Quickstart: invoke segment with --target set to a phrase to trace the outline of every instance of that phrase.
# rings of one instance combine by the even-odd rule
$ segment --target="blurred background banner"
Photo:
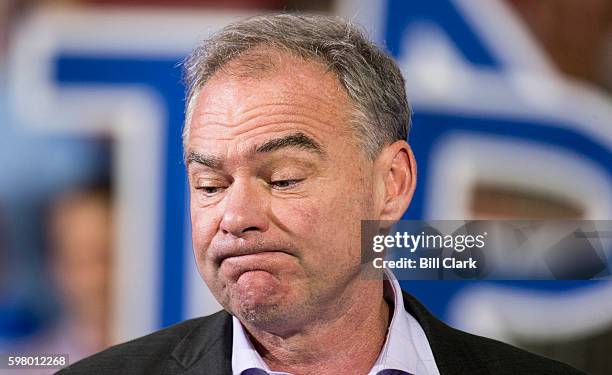
[[[70,353],[71,360],[191,317],[210,313],[219,309],[197,272],[192,257],[186,187],[180,137],[183,120],[184,95],[180,63],[199,40],[232,21],[250,15],[282,10],[341,15],[363,25],[372,38],[396,58],[407,80],[408,96],[415,112],[410,141],[418,162],[419,185],[405,219],[612,219],[612,3],[607,0],[439,0],[431,1],[304,0],[212,1],[115,0],[31,1],[8,0],[0,3],[0,352],[56,351]],[[566,361],[591,373],[603,373],[612,364],[609,349],[612,344],[612,285],[608,282],[492,282],[404,281],[401,286],[421,299],[438,317],[459,328],[505,341]]]

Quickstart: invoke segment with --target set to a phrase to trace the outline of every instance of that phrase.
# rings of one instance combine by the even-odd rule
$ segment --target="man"
[[[107,350],[68,368],[65,373],[227,374],[574,374],[574,369],[491,340],[456,331],[435,319],[414,298],[401,292],[398,282],[390,273],[385,281],[365,278],[360,263],[360,220],[400,220],[415,190],[416,164],[406,139],[411,118],[402,76],[394,62],[369,42],[357,29],[334,17],[283,15],[254,17],[228,26],[194,51],[186,64],[188,96],[184,141],[185,157],[190,187],[194,255],[202,277],[225,310],[211,316],[184,322],[153,334]]]
[[[61,317],[49,331],[42,333],[38,348],[29,348],[30,352],[47,352],[70,353],[70,360],[77,360],[107,347],[107,320],[109,308],[109,291],[113,232],[113,207],[112,194],[109,180],[101,180],[64,192],[51,201],[49,212],[48,236],[50,251],[50,267],[52,280],[55,284],[63,307]]]

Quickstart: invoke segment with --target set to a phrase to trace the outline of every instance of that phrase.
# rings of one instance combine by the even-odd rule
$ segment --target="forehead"
[[[190,126],[190,141],[195,137],[225,138],[245,133],[256,134],[258,129],[275,131],[290,130],[302,130],[336,136],[345,136],[349,130],[350,118],[353,112],[353,106],[346,92],[333,72],[327,70],[323,64],[315,61],[310,61],[285,53],[277,53],[266,57],[262,64],[263,69],[257,70],[258,65],[251,56],[247,61],[234,60],[212,76],[200,91],[194,106]],[[254,74],[245,74],[251,70]]]

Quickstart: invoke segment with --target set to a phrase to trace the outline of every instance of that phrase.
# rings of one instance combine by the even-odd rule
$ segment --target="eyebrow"
[[[210,155],[205,155],[194,151],[190,151],[185,158],[185,163],[187,167],[193,162],[197,162],[195,163],[201,164],[212,169],[221,169],[223,164],[220,158]]]
[[[287,148],[296,148],[314,153],[326,159],[326,154],[321,145],[312,138],[300,132],[296,132],[285,136],[268,140],[262,144],[253,148],[250,153],[269,153]],[[212,155],[202,154],[191,150],[186,156],[185,163],[188,167],[193,162],[203,165],[212,169],[222,169],[223,161],[219,158]]]
[[[255,151],[258,153],[270,153],[284,148],[288,148],[292,147],[307,151],[313,152],[324,158],[325,153],[320,144],[310,137],[300,132],[296,132],[283,137],[271,139],[256,147]]]

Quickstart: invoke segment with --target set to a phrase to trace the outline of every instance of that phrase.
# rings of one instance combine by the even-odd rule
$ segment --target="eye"
[[[271,181],[270,184],[273,188],[280,190],[285,190],[294,187],[300,183],[304,179],[286,179],[288,180],[283,180]]]
[[[205,195],[210,197],[215,195],[219,193],[224,189],[223,187],[215,186],[199,186],[201,187],[197,187],[194,189],[201,191]]]

